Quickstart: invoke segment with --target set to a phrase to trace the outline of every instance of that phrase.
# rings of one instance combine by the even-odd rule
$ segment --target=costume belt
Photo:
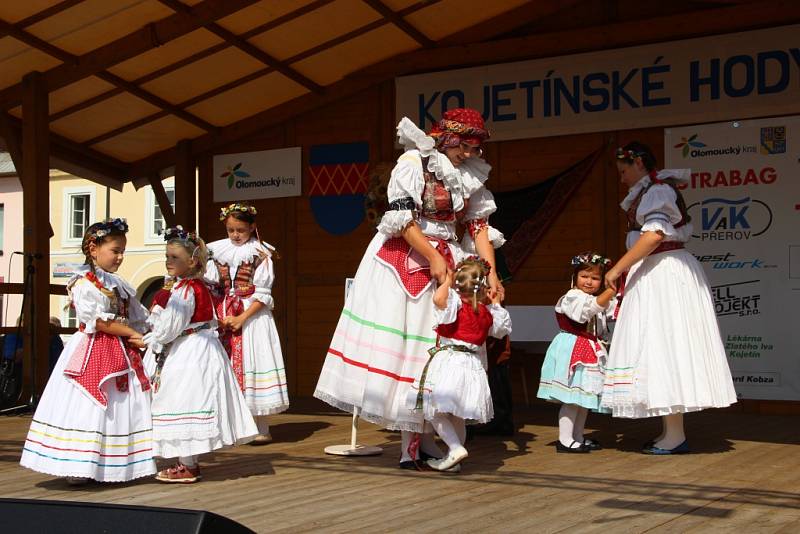
[[[446,345],[436,346],[429,349],[428,352],[430,356],[427,363],[424,367],[420,378],[418,392],[416,401],[415,410],[420,410],[423,406],[423,398],[424,386],[426,379],[429,366],[435,355],[440,352],[446,350],[450,350],[455,352],[474,353],[474,350],[464,345],[452,344],[448,344]]]

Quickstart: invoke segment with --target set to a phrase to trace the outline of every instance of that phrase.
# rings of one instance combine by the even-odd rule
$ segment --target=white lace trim
[[[107,289],[118,289],[121,296],[129,298],[136,296],[136,292],[127,282],[117,275],[105,271],[99,267],[95,266],[94,271],[100,283]],[[74,275],[70,280],[68,284],[70,286],[79,278],[83,277],[92,270],[89,265],[83,265],[73,271]]]
[[[236,245],[228,239],[219,240],[208,244],[207,246],[212,255],[211,259],[217,262],[228,266],[235,269],[239,267],[242,263],[247,263],[264,252],[269,257],[275,249],[272,245],[258,241],[253,237],[247,242],[241,245]]]
[[[631,205],[638,195],[640,191],[651,183],[649,175],[644,175],[634,186],[630,188],[628,193],[620,204],[623,210],[627,210]],[[691,177],[691,169],[663,169],[657,172],[656,178],[660,180],[671,178],[679,182],[685,183],[689,181]]]

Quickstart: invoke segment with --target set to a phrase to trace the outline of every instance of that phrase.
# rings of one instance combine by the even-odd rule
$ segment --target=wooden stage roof
[[[267,127],[402,74],[530,58],[768,26],[800,20],[800,8],[796,2],[732,0],[675,0],[671,2],[574,0],[225,0],[6,0],[0,3],[0,135],[7,145],[19,142],[23,76],[38,70],[49,97],[50,143],[54,167],[119,187],[126,180],[151,177],[175,165],[179,141],[189,141],[191,155],[209,154]],[[563,24],[581,14],[579,29]]]
[[[657,432],[655,420],[627,421],[592,415],[588,421],[591,434],[608,448],[586,455],[556,454],[551,444],[557,437],[556,408],[542,405],[517,414],[518,434],[511,438],[479,437],[467,443],[470,454],[460,475],[403,471],[395,467],[399,454],[399,435],[362,423],[360,442],[384,447],[383,456],[359,458],[325,456],[324,446],[349,442],[349,415],[315,411],[317,406],[306,406],[303,414],[282,414],[271,418],[274,443],[259,447],[243,446],[203,457],[204,480],[196,485],[176,487],[145,479],[128,483],[69,488],[65,482],[21,468],[18,463],[30,417],[0,417],[0,497],[68,500],[209,510],[227,516],[259,532],[617,532],[800,532],[800,465],[796,416],[749,415],[712,410],[687,416],[687,431],[696,454],[671,457],[651,457],[635,451]]]

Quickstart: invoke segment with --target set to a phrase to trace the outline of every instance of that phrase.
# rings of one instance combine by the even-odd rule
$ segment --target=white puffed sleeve
[[[271,291],[274,280],[274,266],[271,257],[267,256],[264,260],[260,262],[253,275],[253,282],[255,290],[251,298],[262,303],[271,311],[274,307],[274,303]]]
[[[139,301],[136,297],[130,297],[128,303],[128,321],[130,327],[142,334],[148,330],[148,322],[149,312]]]
[[[216,286],[220,281],[219,273],[216,264],[213,260],[208,260],[205,271],[204,278],[209,285]]]
[[[189,285],[173,291],[165,309],[159,314],[159,322],[153,326],[153,330],[142,338],[144,343],[156,353],[162,352],[164,345],[176,339],[189,326],[195,307],[195,299],[194,292]]]
[[[443,310],[435,306],[434,307],[434,319],[437,325],[450,324],[456,321],[458,312],[462,305],[461,297],[455,289],[449,288],[446,306]]]
[[[117,316],[113,313],[109,312],[110,308],[110,300],[106,297],[90,282],[84,278],[79,278],[72,286],[70,292],[72,303],[75,309],[77,321],[84,326],[84,332],[87,334],[92,334],[96,332],[96,320],[108,321],[112,320]]]
[[[387,235],[397,237],[414,218],[415,211],[421,206],[421,197],[424,184],[421,159],[417,150],[410,150],[399,157],[397,163],[392,171],[387,190],[389,204],[396,203],[393,207],[399,209],[388,209],[383,216],[377,230]]]
[[[667,236],[674,236],[678,233],[673,226],[681,221],[682,216],[676,202],[678,197],[672,187],[662,184],[651,186],[643,196],[636,212],[637,221],[642,227],[641,232],[652,231],[658,231]]]
[[[499,339],[511,334],[512,330],[512,325],[510,316],[507,310],[500,305],[494,303],[487,306],[494,320],[489,332],[489,336]]]
[[[501,247],[505,242],[504,234],[487,223],[490,215],[496,211],[497,207],[492,193],[483,186],[473,193],[469,199],[468,204],[463,217],[463,221],[466,225],[467,229],[462,239],[462,248],[469,254],[475,254],[477,251],[475,246],[474,239],[477,233],[485,229],[488,231],[489,240],[495,249]]]
[[[574,321],[581,323],[586,323],[592,318],[603,312],[604,308],[598,305],[596,297],[588,294],[578,289],[571,289],[563,296],[559,300],[555,308],[556,313],[562,313]]]

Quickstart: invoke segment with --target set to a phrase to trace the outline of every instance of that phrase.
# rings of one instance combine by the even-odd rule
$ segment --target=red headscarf
[[[485,128],[484,121],[479,111],[469,108],[456,108],[445,112],[441,120],[433,125],[428,135],[434,138],[438,149],[458,146],[463,142],[478,146],[489,137],[489,133]]]

